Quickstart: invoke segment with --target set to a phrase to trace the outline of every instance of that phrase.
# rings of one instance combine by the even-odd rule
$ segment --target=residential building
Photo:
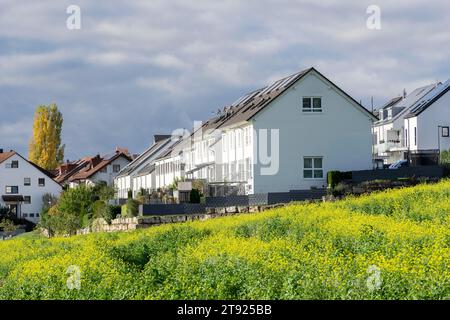
[[[250,194],[321,188],[326,186],[326,172],[333,170],[360,170],[372,168],[372,140],[371,127],[376,117],[314,68],[310,68],[274,82],[268,86],[244,95],[231,105],[224,108],[215,116],[193,130],[191,136],[182,139],[177,151],[148,162],[147,173],[158,178],[155,187],[168,186],[178,176],[189,179],[202,179],[208,184],[211,195]],[[178,160],[183,168],[183,172],[177,165]],[[164,166],[157,171],[158,164]]]
[[[420,165],[437,164],[440,152],[444,150],[450,150],[450,138],[449,134],[450,122],[450,79],[443,83],[440,83],[413,105],[404,119],[404,125],[405,147],[410,160],[413,165]]]
[[[386,164],[390,164],[406,158],[407,149],[407,145],[405,133],[404,120],[415,104],[435,88],[437,84],[432,84],[415,89],[409,94],[393,98],[387,102],[384,106],[379,109],[378,113],[379,120],[374,123],[373,128],[373,146],[374,160]]]
[[[153,144],[139,156],[126,166],[121,171],[117,176],[114,183],[117,190],[117,198],[122,199],[128,197],[129,191],[134,198],[143,189],[150,191],[156,189],[157,187],[156,177],[154,173],[155,167],[154,165],[157,158],[169,150],[178,140],[178,138],[173,138],[169,135],[155,135]]]
[[[0,148],[0,190],[1,194],[0,201],[0,206],[7,206],[18,218],[22,218],[35,223],[39,221],[41,210],[43,206],[43,197],[46,193],[55,196],[59,196],[62,191],[61,185],[55,181],[50,173],[24,158],[18,153],[14,151],[5,152]]]
[[[68,162],[60,165],[56,179],[59,183],[70,186],[71,188],[81,184],[90,185],[94,185],[98,183],[104,183],[110,186],[114,186],[114,180],[121,170],[129,164],[132,160],[132,159],[127,149],[116,148],[115,153],[103,156],[97,155],[93,157],[86,157],[74,162]]]

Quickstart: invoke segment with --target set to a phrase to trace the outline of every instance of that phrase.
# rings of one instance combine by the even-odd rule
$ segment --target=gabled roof
[[[152,162],[146,165],[141,169],[140,169],[137,173],[138,176],[147,175],[155,171],[155,164]]]
[[[402,96],[397,96],[399,97],[395,97],[390,100],[384,105],[379,109],[387,109],[391,107],[393,107],[399,103],[403,98]]]
[[[171,139],[171,135],[156,135],[154,143],[146,150],[143,153],[122,169],[116,177],[117,178],[123,177],[129,175],[146,162],[149,161],[153,161],[156,156],[158,156],[158,152],[164,149],[170,143]]]
[[[99,157],[97,162],[97,157],[92,158],[91,163],[91,165],[86,168],[83,168],[79,171],[69,178],[69,181],[83,180],[88,179],[94,175],[102,169],[108,165],[109,165],[117,159],[121,157],[122,157],[130,161],[131,161],[131,157],[126,154],[122,152],[117,152],[116,154],[109,158],[101,158]]]
[[[58,183],[54,178],[54,175],[49,171],[28,160],[22,156],[18,153],[14,151],[9,151],[11,152],[4,152],[0,153],[0,164],[2,163],[13,156],[16,155],[21,158],[25,161],[29,163],[30,165],[34,167],[45,175],[52,180]]]
[[[0,153],[0,164],[2,163],[17,153],[13,151],[9,151],[11,152],[4,152]]]
[[[259,113],[290,88],[307,75],[314,72],[327,82],[338,90],[342,94],[354,103],[356,107],[361,109],[365,113],[372,119],[376,121],[376,117],[373,114],[322,74],[312,67],[276,81],[270,85],[260,89],[248,93],[237,100],[231,105],[224,108],[224,111],[206,122],[206,127],[216,129],[222,127],[226,127],[238,123],[248,121]]]
[[[438,100],[450,90],[450,79],[443,83],[440,83],[431,90],[412,106],[409,113],[406,117],[407,118],[418,116],[420,114],[428,108],[435,102]]]
[[[404,109],[391,118],[387,119],[380,120],[375,123],[375,125],[380,125],[393,122],[400,117],[405,115],[409,111],[413,108],[412,107],[426,95],[435,88],[436,84],[431,84],[426,86],[420,87],[416,89],[409,94],[404,98],[395,104],[395,107],[404,108]]]

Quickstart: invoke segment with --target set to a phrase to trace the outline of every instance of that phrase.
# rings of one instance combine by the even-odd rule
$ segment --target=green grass
[[[0,299],[450,299],[450,180],[438,184],[391,190],[332,203],[297,204],[260,213],[155,227],[126,233],[103,233],[67,238],[46,239],[32,233],[8,241],[0,242]],[[67,281],[71,282],[70,266],[80,271],[80,290],[67,288]]]

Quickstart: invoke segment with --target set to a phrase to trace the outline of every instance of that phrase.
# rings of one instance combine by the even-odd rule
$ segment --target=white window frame
[[[324,180],[324,157],[322,156],[304,156],[303,158],[302,175],[303,179],[308,180]],[[317,159],[321,159],[322,166],[320,167],[315,167],[315,160]],[[311,159],[311,168],[306,168],[305,165],[306,159]],[[322,171],[322,177],[315,177],[315,171]],[[311,171],[312,173],[312,177],[305,177],[305,171]]]
[[[450,132],[449,132],[450,130],[448,126],[444,126],[443,128],[442,126],[442,137],[448,137],[450,136]]]
[[[303,96],[301,101],[302,105],[301,104],[302,109],[302,113],[307,114],[319,114],[323,113],[323,107],[322,100],[323,100],[321,96]],[[320,99],[320,109],[315,109],[314,106],[314,99]],[[310,99],[310,108],[305,108],[304,105],[304,99]]]

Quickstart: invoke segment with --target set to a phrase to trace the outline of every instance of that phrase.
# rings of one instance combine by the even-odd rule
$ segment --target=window
[[[31,184],[31,178],[24,178],[24,186],[30,186]]]
[[[99,170],[101,173],[107,173],[107,166],[105,166],[103,167]]]
[[[5,193],[8,194],[17,194],[19,193],[19,189],[18,186],[6,186],[5,189]]]
[[[417,127],[414,127],[414,145],[417,146]]]
[[[442,127],[442,137],[449,137],[449,127]]]
[[[250,179],[252,175],[252,165],[251,160],[250,158],[246,158],[246,171],[247,171],[246,175],[247,179]]]
[[[38,186],[40,187],[44,187],[45,185],[45,178],[39,178],[38,181]]]
[[[240,128],[237,132],[237,148],[241,148],[242,146],[242,131]]]
[[[27,204],[31,204],[31,196],[24,196],[24,203]]]
[[[28,217],[28,214],[27,213],[23,213],[23,217],[26,218]]]
[[[303,97],[303,100],[302,111],[308,113],[313,113],[322,112],[322,108],[321,97]]]
[[[113,165],[113,172],[116,173],[120,172],[120,170],[121,166],[119,165]]]
[[[233,131],[230,133],[230,149],[233,149],[235,144],[234,138],[235,140],[235,135]]]
[[[405,129],[405,146],[408,147],[409,145],[409,143],[408,138],[409,140],[408,133],[408,129]]]
[[[303,170],[303,177],[306,179],[323,179],[323,158],[321,157],[304,157]]]
[[[227,138],[226,134],[223,134],[222,137],[222,151],[225,153],[227,149]]]
[[[38,213],[36,213],[36,217],[39,217],[41,215]]]
[[[16,160],[15,160],[10,163],[6,163],[6,168],[18,168],[19,166],[19,162]]]
[[[30,218],[34,218],[35,214],[34,213],[30,213],[29,216]]]

